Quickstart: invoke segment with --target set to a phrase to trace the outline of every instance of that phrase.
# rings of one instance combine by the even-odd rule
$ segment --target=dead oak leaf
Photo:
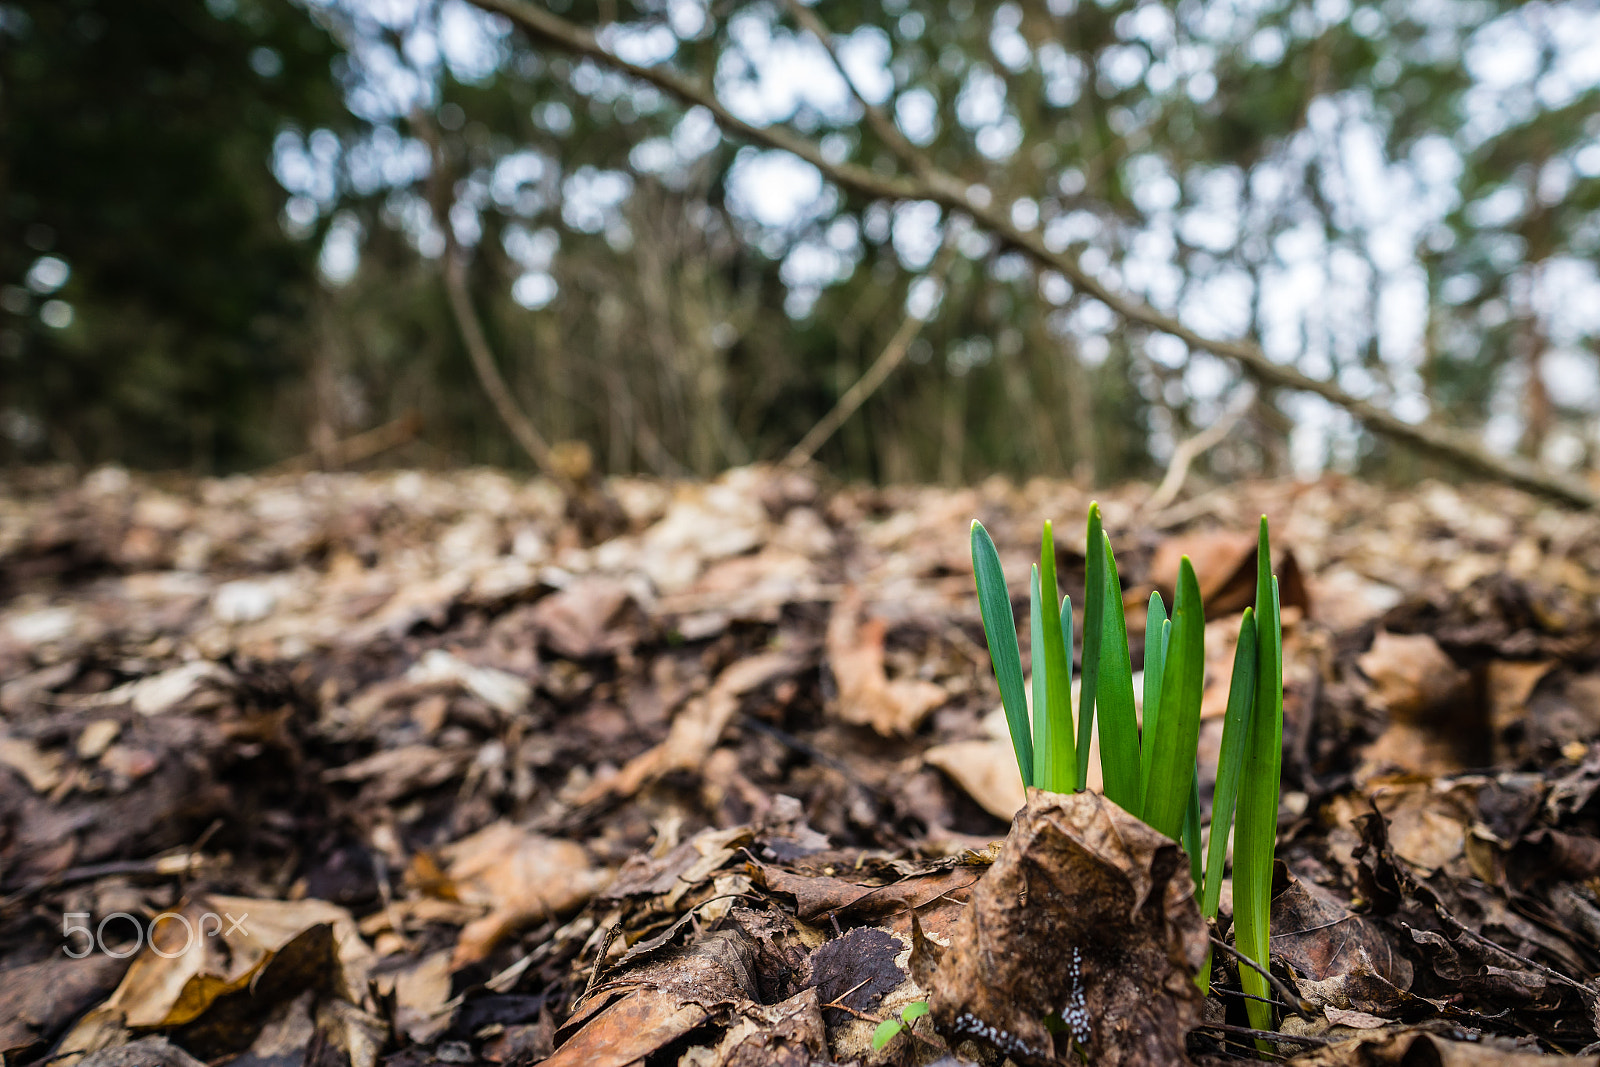
[[[1199,1021],[1202,997],[1193,979],[1207,952],[1207,930],[1195,903],[1186,859],[1179,846],[1096,793],[1058,794],[1035,792],[1017,818],[996,862],[974,890],[968,915],[935,968],[912,961],[919,983],[930,986],[932,1012],[940,1030],[955,1039],[975,1038],[1025,1064],[1049,1064],[1064,1058],[1044,1020],[1058,1015],[1092,1062],[1101,1066],[1186,1064],[1185,1035]],[[913,937],[922,952],[929,951],[916,929]]]

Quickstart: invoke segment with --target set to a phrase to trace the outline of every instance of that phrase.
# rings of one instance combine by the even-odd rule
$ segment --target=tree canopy
[[[676,473],[783,456],[899,338],[906,356],[817,454],[843,474],[895,480],[1070,472],[1103,480],[1156,473],[1178,443],[1237,408],[1246,414],[1205,461],[1213,475],[1337,466],[1408,476],[1419,459],[1336,406],[1116,311],[1085,279],[1204,339],[1243,343],[1408,425],[1438,419],[1558,469],[1589,465],[1598,439],[1600,112],[1599,14],[1583,3],[1014,1],[1008,2],[553,2],[537,10],[598,44],[585,56],[517,16],[515,0],[115,3],[4,4],[0,123],[5,149],[4,436],[12,456],[228,469],[267,462],[418,410],[427,423],[420,461],[524,461],[512,437],[489,416],[442,289],[442,258],[460,255],[485,336],[511,395],[547,439],[586,441],[606,469]],[[1011,236],[931,197],[890,195],[895,181],[937,171],[1008,224]],[[711,92],[725,117],[624,72],[628,62]],[[821,168],[738,130],[781,126],[815,147]],[[1076,279],[1018,248],[1018,234],[1082,267]],[[834,166],[880,177],[884,190],[835,181]]]

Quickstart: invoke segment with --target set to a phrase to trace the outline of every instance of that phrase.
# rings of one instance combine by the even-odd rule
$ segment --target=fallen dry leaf
[[[135,959],[107,1005],[124,1013],[129,1027],[181,1026],[203,1018],[221,998],[259,986],[264,972],[288,947],[318,927],[327,929],[326,942],[334,969],[332,994],[361,1004],[366,998],[366,976],[372,957],[347,910],[320,900],[285,901],[213,895],[198,898],[181,910],[182,919],[168,919],[154,926],[151,944]]]
[[[1199,1021],[1202,997],[1193,980],[1208,950],[1206,926],[1194,901],[1187,860],[1178,845],[1095,793],[1053,794],[1035,791],[1019,813],[995,863],[973,892],[970,912],[936,965],[917,967],[918,982],[929,987],[933,1014],[940,1030],[955,1039],[973,1038],[1023,1063],[1053,1063],[1067,1058],[1064,1033],[1059,1044],[1044,1020],[1057,1015],[1092,1063],[1110,1066],[1186,1064],[1185,1035]]]
[[[464,927],[451,959],[452,970],[481,959],[517,927],[573,911],[609,881],[611,872],[593,867],[585,850],[575,843],[536,835],[503,820],[443,849],[448,876],[456,897],[464,903],[482,905],[488,914]]]
[[[525,710],[532,694],[532,688],[527,681],[511,673],[493,668],[474,667],[440,648],[425,653],[405,676],[406,681],[419,685],[457,685],[476,696],[506,716],[513,716]]]
[[[941,686],[919,679],[888,679],[885,667],[884,643],[888,625],[877,617],[862,618],[862,599],[859,589],[852,588],[834,605],[826,636],[827,658],[838,688],[837,714],[843,721],[858,725],[870,725],[882,736],[907,736],[914,733],[925,717],[948,698]]]
[[[706,694],[690,700],[675,716],[667,737],[663,742],[630,761],[614,778],[598,782],[582,797],[583,801],[591,801],[607,794],[631,796],[647,783],[674,770],[697,769],[720,740],[724,731],[736,712],[744,695],[797,669],[800,663],[793,654],[781,650],[766,652],[738,662],[724,670]]]
[[[1017,770],[1015,753],[1008,741],[986,740],[967,740],[933,746],[923,754],[924,761],[947,775],[987,811],[999,818],[1009,819],[1026,803],[1026,794]]]
[[[828,1060],[828,1042],[816,988],[809,987],[778,1004],[768,1006],[756,1004],[748,1007],[735,1021],[715,1047],[694,1046],[678,1060],[680,1067],[809,1067]]]
[[[436,1037],[449,1026],[449,1015],[444,1009],[451,996],[452,959],[450,951],[438,951],[426,955],[393,975],[393,989],[396,1029],[415,1042],[424,1043]]]
[[[20,773],[36,793],[48,793],[62,782],[62,771],[63,759],[61,753],[43,751],[30,740],[7,736],[0,736],[0,763]]]
[[[127,966],[126,961],[97,953],[78,959],[58,955],[31,964],[0,970],[0,1053],[11,1063],[43,1041],[57,1035],[66,1025],[115,988]]]
[[[1294,1057],[1290,1062],[1298,1067],[1411,1067],[1425,1064],[1438,1067],[1538,1067],[1551,1061],[1539,1051],[1505,1038],[1479,1037],[1471,1041],[1453,1041],[1435,1034],[1409,1029],[1398,1032],[1368,1035],[1313,1050]],[[1595,1067],[1600,1064],[1600,1056],[1561,1058],[1572,1067]]]
[[[690,947],[609,977],[594,990],[558,1033],[558,1041],[567,1036],[544,1067],[622,1067],[633,1064],[720,1014],[750,1008],[758,998],[751,972],[754,951],[740,932],[732,929],[705,937]]]
[[[1465,682],[1465,675],[1428,634],[1395,634],[1381,629],[1374,637],[1371,648],[1357,659],[1357,663],[1364,675],[1373,683],[1373,698],[1393,715],[1406,720],[1418,720],[1427,713],[1444,705]]]

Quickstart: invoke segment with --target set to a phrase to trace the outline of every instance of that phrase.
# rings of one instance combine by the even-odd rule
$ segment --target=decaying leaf
[[[783,1002],[771,1006],[751,1005],[724,1034],[722,1039],[714,1048],[698,1047],[689,1049],[679,1061],[680,1067],[809,1067],[827,1060],[827,1040],[816,989],[806,988]]]
[[[1325,982],[1349,974],[1377,975],[1390,985],[1408,990],[1412,979],[1412,966],[1373,920],[1352,912],[1328,890],[1283,871],[1281,866],[1272,902],[1272,949],[1275,956],[1290,966],[1297,977],[1313,982]],[[1350,1010],[1364,1002],[1347,1000],[1336,1008]],[[1369,1004],[1365,1011],[1377,1007]]]
[[[185,1026],[202,1020],[220,1000],[234,994],[258,995],[270,967],[283,972],[280,983],[297,994],[312,983],[345,1000],[364,1001],[371,955],[346,910],[321,900],[285,901],[210,895],[195,900],[180,911],[181,919],[168,919],[155,926],[150,945],[134,961],[107,1005],[123,1013],[130,1027]],[[300,972],[304,969],[313,975],[309,984]]]
[[[890,881],[866,881],[788,870],[776,865],[751,864],[752,879],[769,890],[795,898],[798,917],[805,921],[825,920],[830,915],[841,921],[854,922],[873,920],[920,907],[944,898],[960,901],[984,875],[988,863],[949,862]]]
[[[796,669],[799,663],[792,654],[784,651],[771,651],[746,659],[725,669],[707,693],[688,702],[675,716],[667,738],[661,743],[627,763],[615,778],[599,782],[583,798],[590,801],[607,794],[631,796],[647,783],[672,771],[698,768],[717,743],[736,712],[744,695]]]
[[[1356,661],[1361,670],[1372,683],[1374,699],[1394,715],[1409,720],[1415,720],[1449,700],[1464,680],[1463,673],[1444,652],[1433,638],[1426,634],[1396,634],[1381,629],[1374,638],[1372,647]]]
[[[1015,755],[1008,742],[993,740],[966,740],[937,745],[927,750],[923,757],[927,764],[945,773],[987,811],[999,818],[1009,818],[1026,803],[1026,795],[1017,771]]]
[[[1510,1039],[1479,1036],[1471,1041],[1454,1040],[1418,1029],[1367,1035],[1307,1052],[1289,1061],[1299,1067],[1428,1067],[1537,1067],[1550,1061],[1537,1049]],[[1600,1057],[1588,1056],[1561,1059],[1573,1067],[1595,1067],[1600,1064]]]
[[[482,958],[505,936],[521,925],[572,911],[610,880],[610,871],[594,869],[584,848],[572,842],[547,838],[501,820],[443,850],[450,882],[457,900],[486,907],[488,914],[464,927],[452,958],[453,967],[458,968]]]
[[[1085,1048],[1090,1062],[1109,1066],[1186,1064],[1185,1035],[1199,1021],[1202,996],[1193,980],[1207,952],[1207,932],[1194,901],[1187,860],[1178,845],[1095,793],[1053,794],[1034,792],[1016,820],[997,861],[973,892],[970,912],[930,978],[932,1012],[941,1032],[957,1040],[973,1038],[1024,1063],[1052,1063],[1064,1050],[1068,1034]],[[1048,1016],[1062,1019],[1068,1032],[1057,1037],[1046,1025]]]
[[[862,618],[862,599],[859,590],[852,589],[834,605],[826,636],[828,660],[838,687],[837,714],[848,723],[871,726],[882,736],[910,735],[928,714],[948,698],[943,689],[934,683],[914,678],[889,679],[885,670],[884,643],[888,625],[879,617]]]
[[[759,998],[751,972],[752,948],[738,930],[727,930],[707,937],[689,947],[611,977],[596,988],[556,1035],[562,1042],[545,1067],[626,1067],[685,1035],[714,1016],[726,1016],[731,1010],[748,1008]]]
[[[113,989],[127,967],[126,961],[95,953],[80,959],[57,955],[32,964],[0,970],[0,1054],[10,1059],[41,1042],[55,1037],[71,1021]]]

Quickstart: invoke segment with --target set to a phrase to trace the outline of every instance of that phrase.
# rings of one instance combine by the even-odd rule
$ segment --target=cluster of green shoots
[[[1023,784],[1059,793],[1081,790],[1086,785],[1092,725],[1097,716],[1104,795],[1186,849],[1202,914],[1211,922],[1217,916],[1230,829],[1234,837],[1232,881],[1236,950],[1262,968],[1268,967],[1270,897],[1279,793],[1283,714],[1281,627],[1277,578],[1271,572],[1267,519],[1260,520],[1255,606],[1243,612],[1227,701],[1208,843],[1202,855],[1197,756],[1205,662],[1205,615],[1196,575],[1188,557],[1182,559],[1170,618],[1158,592],[1150,596],[1144,637],[1143,726],[1136,711],[1129,641],[1116,562],[1096,504],[1089,511],[1080,698],[1076,719],[1072,708],[1073,612],[1070,597],[1057,602],[1056,560],[1050,523],[1044,525],[1040,559],[1030,578],[1030,625],[1033,673],[1031,722],[1011,602],[994,542],[979,522],[971,532],[976,582],[988,645]],[[1266,979],[1255,968],[1240,967],[1246,1003],[1253,1027],[1271,1029],[1272,1016]],[[1199,981],[1209,987],[1209,958]]]

